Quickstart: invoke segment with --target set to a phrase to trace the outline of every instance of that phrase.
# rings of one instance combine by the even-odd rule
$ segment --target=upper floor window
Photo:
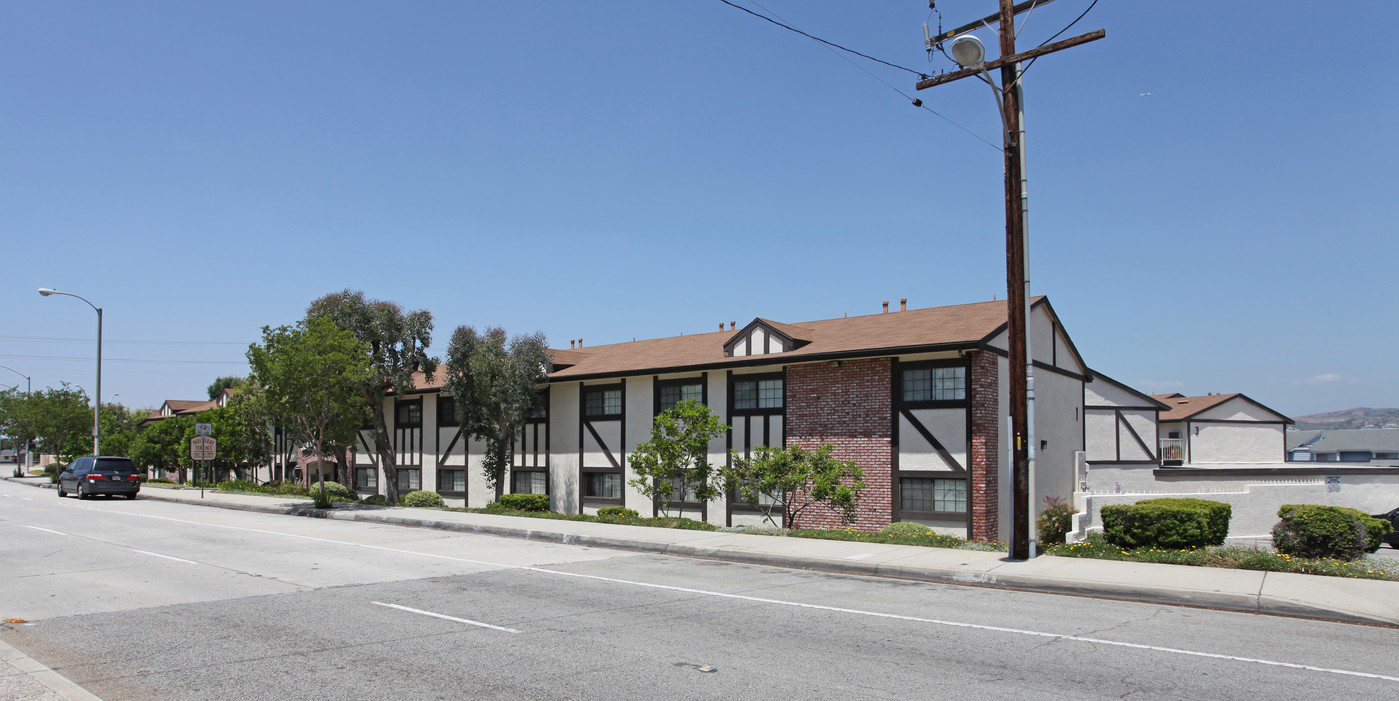
[[[412,400],[397,402],[395,423],[397,427],[403,428],[410,427],[420,427],[422,424],[422,400]]]
[[[454,397],[439,395],[437,399],[437,421],[439,426],[445,427],[458,426],[459,422],[456,412]]]
[[[621,386],[607,388],[585,389],[584,394],[584,418],[589,419],[617,417],[622,416],[622,391]]]
[[[783,409],[783,381],[781,377],[761,379],[735,379],[733,386],[735,410],[776,409]]]
[[[535,420],[545,419],[548,417],[549,399],[548,389],[546,388],[538,391],[535,395],[527,416],[528,419]]]
[[[700,378],[675,381],[669,381],[661,382],[658,387],[657,414],[674,408],[680,401],[689,400],[700,402],[704,402],[703,382]]]
[[[966,399],[966,366],[934,366],[932,367],[910,367],[902,369],[902,399],[906,402],[947,401],[960,401]]]

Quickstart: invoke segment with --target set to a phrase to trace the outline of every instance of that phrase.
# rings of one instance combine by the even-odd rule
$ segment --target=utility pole
[[[989,62],[980,60],[960,70],[919,81],[915,87],[921,90],[975,75],[987,81],[997,92],[1003,127],[1007,274],[1007,319],[1012,478],[1010,558],[1023,560],[1032,556],[1030,545],[1031,506],[1029,502],[1031,464],[1034,452],[1032,420],[1033,394],[1033,369],[1028,347],[1028,332],[1030,317],[1027,271],[1028,238],[1026,228],[1027,203],[1024,170],[1024,133],[1022,122],[1021,61],[1102,38],[1106,31],[1099,30],[1016,54],[1014,16],[1053,0],[1032,0],[1015,5],[1012,0],[999,0],[999,12],[929,39],[929,49],[972,30],[998,22],[1000,58]],[[1000,85],[995,87],[988,75],[992,68],[1000,68]]]

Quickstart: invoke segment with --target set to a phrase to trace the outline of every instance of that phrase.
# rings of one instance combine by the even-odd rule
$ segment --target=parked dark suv
[[[58,495],[63,498],[73,491],[80,500],[95,495],[122,495],[135,500],[140,487],[140,474],[132,461],[126,457],[86,456],[74,460],[58,478]]]

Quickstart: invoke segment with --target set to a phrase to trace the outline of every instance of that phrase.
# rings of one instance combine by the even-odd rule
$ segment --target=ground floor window
[[[420,491],[421,487],[421,470],[414,468],[399,468],[397,471],[397,487],[400,492]]]
[[[463,469],[446,469],[438,471],[438,492],[466,492],[466,471]]]
[[[523,471],[517,470],[512,473],[512,492],[518,494],[547,494],[547,473],[543,471]]]
[[[612,473],[594,473],[584,473],[584,496],[589,498],[604,499],[622,499],[622,475],[616,472]]]
[[[355,483],[359,489],[377,489],[378,485],[377,479],[378,471],[376,467],[355,467]]]
[[[764,492],[759,492],[757,502],[753,503],[745,500],[742,493],[739,489],[735,488],[730,491],[728,498],[731,503],[738,505],[767,506],[781,504],[780,495],[774,495]]]
[[[966,479],[916,478],[900,478],[900,509],[906,511],[942,512],[949,513],[965,513],[967,508]]]

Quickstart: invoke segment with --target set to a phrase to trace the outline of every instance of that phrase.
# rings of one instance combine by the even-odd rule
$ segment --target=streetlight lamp
[[[0,364],[0,368],[9,370],[18,374],[26,379],[26,399],[29,398],[32,392],[32,378],[29,376],[9,366]],[[27,473],[30,466],[30,438],[26,436],[26,449],[25,472]]]
[[[58,295],[74,297],[86,303],[96,311],[98,320],[97,333],[96,378],[96,390],[94,396],[93,452],[94,455],[101,455],[100,446],[100,398],[101,382],[102,322],[103,310],[85,298],[72,293],[63,292],[49,288],[39,288],[38,291],[41,296],[47,297],[53,295]]]

